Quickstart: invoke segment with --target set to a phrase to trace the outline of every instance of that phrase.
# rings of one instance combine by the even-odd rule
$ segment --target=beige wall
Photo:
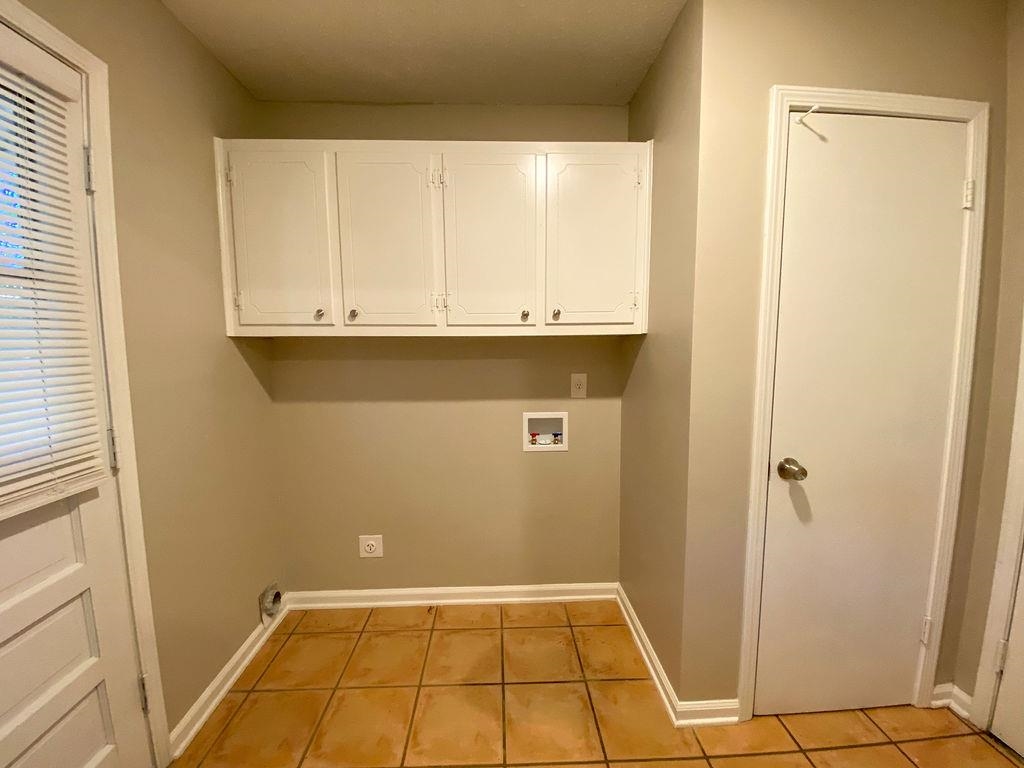
[[[268,420],[271,402],[260,381],[269,381],[269,359],[254,345],[236,344],[224,337],[212,147],[212,136],[238,132],[251,116],[251,98],[157,0],[28,0],[26,4],[110,65],[114,177],[125,318],[145,530],[160,659],[169,720],[173,726],[257,624],[256,597],[261,588],[281,573],[282,556],[276,545],[277,509],[271,497]]]
[[[623,106],[549,106],[427,105],[363,105],[320,103],[286,103],[260,102],[257,122],[248,135],[270,138],[398,139],[444,140],[580,140],[625,140],[627,135],[628,108]]]
[[[744,562],[747,496],[759,290],[769,87],[777,83],[880,90],[974,99],[992,103],[989,199],[979,335],[961,530],[972,528],[974,518],[994,515],[999,479],[981,475],[982,464],[1004,454],[1009,425],[1008,414],[998,408],[988,417],[993,365],[1002,229],[1002,208],[1005,82],[1004,0],[943,0],[929,3],[851,2],[834,0],[704,0],[699,200],[695,277],[682,644],[683,664],[677,692],[688,701],[736,696],[744,568],[727,566]],[[955,578],[964,579],[961,557]]]
[[[626,370],[619,338],[497,339],[366,339],[274,340],[271,385],[277,445],[281,446],[279,474],[291,556],[285,584],[292,590],[617,581],[620,405]],[[260,103],[258,119],[244,136],[314,138],[517,140],[626,140],[626,107],[516,107],[460,105],[395,106]],[[567,410],[570,414],[570,451],[560,454],[524,453],[520,445],[521,413],[527,410]],[[382,560],[357,558],[357,535],[383,533],[386,555]],[[589,373],[589,399],[569,400],[569,374]]]
[[[278,444],[283,447],[279,470],[292,550],[286,583],[290,589],[453,586],[617,581],[618,568],[619,423],[622,380],[618,339],[498,339],[326,339],[275,341],[272,386]],[[523,410],[569,411],[570,451],[563,453],[523,453],[521,431]],[[357,558],[357,535],[383,533],[385,556],[381,560]],[[589,373],[589,399],[567,399],[571,371]]]
[[[1011,0],[1008,5],[1006,170],[1003,238],[1003,255],[999,276],[998,330],[996,335],[989,421],[990,436],[985,451],[981,503],[973,536],[958,546],[957,598],[963,601],[961,629],[956,647],[944,652],[944,672],[963,690],[972,693],[974,689],[991,589],[1008,465],[1010,436],[1016,392],[1015,376],[1021,341],[1021,307],[1024,300],[1024,0]]]
[[[627,356],[634,358],[622,402],[622,458],[620,542],[620,580],[671,680],[679,681],[681,666],[682,605],[688,450],[688,413],[694,253],[696,233],[698,140],[700,103],[702,1],[689,0],[678,18],[660,54],[630,105],[630,139],[654,139],[653,214],[649,334],[642,342],[626,345]]]

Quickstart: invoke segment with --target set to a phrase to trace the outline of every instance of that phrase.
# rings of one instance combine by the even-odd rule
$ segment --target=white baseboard
[[[948,707],[959,716],[970,721],[970,713],[972,709],[972,697],[951,682],[935,686],[931,703],[932,707]]]
[[[170,733],[170,745],[173,758],[179,758],[203,725],[231,688],[235,681],[285,615],[283,610],[272,623],[257,626],[219,672]]]
[[[667,711],[676,727],[699,725],[713,725],[738,723],[740,709],[738,699],[729,699],[698,701],[680,701],[624,590],[618,585],[617,596],[635,640],[647,665]]]
[[[555,584],[465,587],[448,587],[287,592],[283,597],[283,604],[288,609],[338,608],[343,607],[461,604],[478,603],[509,603],[601,599],[616,599],[618,583],[579,583],[575,584]]]
[[[179,757],[275,628],[287,610],[373,606],[433,605],[479,603],[516,603],[579,600],[617,599],[665,704],[670,717],[676,726],[733,723],[738,721],[739,705],[736,699],[705,701],[679,701],[626,595],[618,583],[579,583],[500,586],[316,591],[288,592],[283,595],[282,604],[284,610],[273,624],[257,626],[171,732],[170,741],[173,757]]]

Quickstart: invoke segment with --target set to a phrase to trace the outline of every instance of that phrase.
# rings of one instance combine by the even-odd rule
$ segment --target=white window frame
[[[118,255],[113,184],[108,69],[105,63],[16,0],[0,0],[0,22],[83,74],[84,129],[87,143],[91,149],[93,194],[90,213],[94,230],[97,279],[102,300],[100,318],[112,421],[117,443],[118,467],[114,477],[118,491],[141,673],[145,676],[149,704],[148,721],[155,760],[158,766],[167,766],[171,759],[169,732],[159,665],[145,545],[130,395]]]

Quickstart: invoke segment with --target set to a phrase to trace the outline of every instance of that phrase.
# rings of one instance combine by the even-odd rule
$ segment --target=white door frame
[[[868,91],[776,86],[771,89],[766,198],[752,448],[749,486],[748,521],[739,685],[740,720],[749,719],[753,714],[767,509],[767,473],[770,460],[770,444],[782,252],[782,234],[790,113],[816,109],[823,112],[948,120],[967,124],[968,152],[965,179],[973,180],[973,206],[964,210],[965,232],[962,251],[961,289],[958,319],[957,355],[945,451],[944,487],[939,515],[927,606],[922,606],[922,613],[932,619],[919,657],[915,702],[919,706],[931,706],[950,572],[961,483],[974,354],[985,207],[986,171],[989,108],[986,103]]]
[[[975,687],[969,716],[974,724],[987,729],[992,725],[1001,675],[1000,658],[1005,652],[1010,633],[1015,600],[1024,598],[1017,590],[1024,546],[1024,337],[1022,343],[1018,372],[1017,388],[1009,464],[995,569]]]
[[[145,546],[131,406],[118,259],[113,183],[108,78],[108,69],[106,64],[16,0],[0,0],[0,23],[4,24],[82,73],[86,111],[85,132],[92,159],[92,225],[101,303],[100,322],[119,467],[115,471],[137,642],[141,669],[148,695],[150,736],[157,765],[166,766],[171,759],[168,727],[159,666]]]

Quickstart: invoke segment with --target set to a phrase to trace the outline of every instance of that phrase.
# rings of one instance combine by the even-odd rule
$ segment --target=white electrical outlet
[[[571,373],[571,398],[587,398],[587,373]]]
[[[384,553],[382,535],[359,535],[359,554],[361,558],[382,558]]]

